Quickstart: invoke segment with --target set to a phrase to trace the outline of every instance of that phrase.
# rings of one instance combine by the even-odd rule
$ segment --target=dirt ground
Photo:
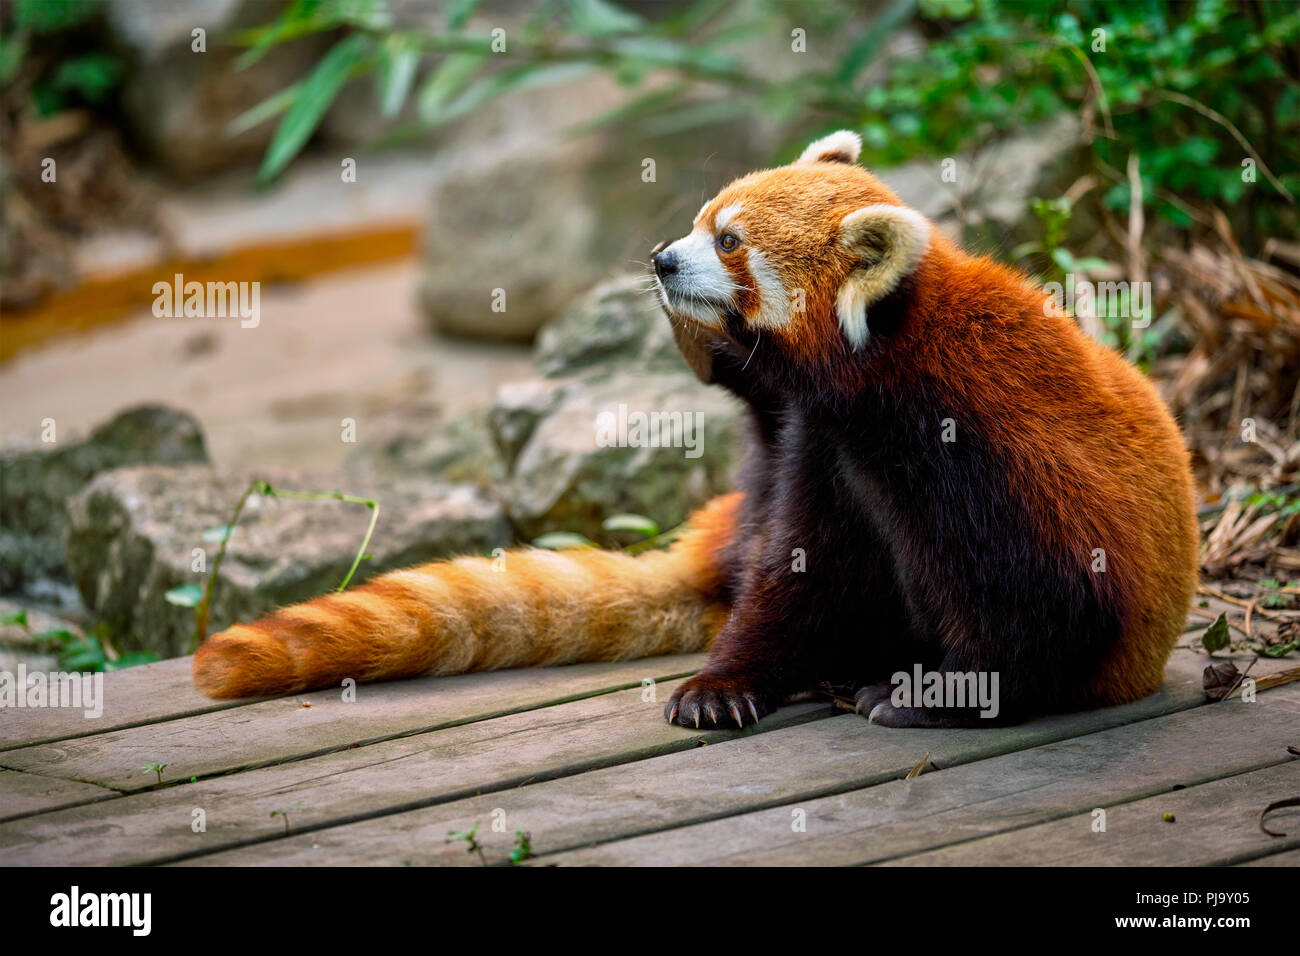
[[[159,401],[191,412],[201,422],[213,461],[223,467],[280,466],[331,469],[339,466],[353,446],[341,441],[340,419],[356,419],[358,442],[365,443],[368,424],[400,407],[427,406],[448,417],[489,401],[498,384],[529,376],[531,361],[528,347],[429,338],[415,304],[418,267],[413,261],[331,274],[307,283],[261,287],[261,324],[242,329],[238,319],[156,318],[147,309],[127,320],[26,351],[0,367],[0,437],[35,439],[43,419],[54,418],[61,438],[82,434],[127,405]]]

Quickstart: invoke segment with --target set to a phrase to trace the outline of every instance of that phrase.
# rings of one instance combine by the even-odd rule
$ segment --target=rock
[[[67,527],[65,501],[100,473],[123,466],[150,463],[175,464],[208,460],[200,427],[188,414],[161,406],[142,406],[124,411],[80,441],[65,441],[0,452],[0,501],[4,518],[0,533],[0,591],[26,593],[64,604],[58,591],[70,581],[64,565],[64,538]]]
[[[250,475],[219,473],[205,466],[146,466],[118,470],[99,477],[69,503],[68,564],[86,605],[120,651],[149,651],[165,657],[187,653],[194,628],[194,610],[167,602],[166,593],[183,585],[204,585],[221,545],[211,532],[224,526],[250,482]],[[257,616],[278,605],[305,600],[333,589],[343,580],[364,538],[371,514],[366,506],[331,500],[304,501],[251,495],[221,563],[208,632]],[[430,483],[426,478],[337,476],[274,471],[260,476],[277,488],[299,491],[343,491],[379,502],[380,516],[368,549],[372,559],[361,564],[354,583],[377,573],[459,553],[486,553],[511,541],[511,531],[500,505],[473,486]]]
[[[702,189],[710,190],[751,169],[767,150],[753,124],[732,121],[710,128],[711,153],[702,157],[695,137],[608,126],[574,137],[572,130],[626,102],[630,93],[609,76],[580,74],[566,82],[511,94],[481,107],[470,120],[453,128],[444,142],[458,161],[431,190],[428,223],[424,233],[421,302],[434,328],[452,335],[527,342],[572,299],[608,275],[625,271],[630,261],[643,260],[658,240],[687,232]],[[495,289],[504,291],[505,311],[493,311]]]
[[[627,512],[647,515],[665,529],[681,523],[695,507],[729,488],[732,467],[737,457],[742,412],[735,401],[719,389],[708,389],[684,373],[629,373],[597,381],[567,383],[555,409],[538,422],[513,464],[507,503],[511,520],[528,539],[550,531],[574,531],[602,541],[601,521],[613,514]],[[673,427],[660,426],[658,441],[636,434],[638,416],[665,415]]]
[[[123,109],[137,139],[168,172],[182,180],[198,180],[231,166],[259,160],[278,125],[269,121],[233,136],[228,127],[238,116],[306,76],[335,38],[326,35],[304,37],[276,47],[246,69],[236,70],[235,62],[244,50],[227,42],[228,33],[267,24],[279,16],[283,5],[254,0],[174,0],[164,5],[140,3],[135,0],[108,0],[106,11],[110,31],[128,66],[121,93]],[[206,31],[206,52],[193,51],[191,30],[201,27]]]
[[[630,512],[647,515],[665,529],[680,523],[694,508],[727,489],[744,427],[742,407],[723,391],[699,384],[676,349],[669,324],[657,304],[644,293],[642,276],[624,276],[599,285],[573,303],[539,333],[536,350],[538,366],[545,377],[501,387],[487,419],[509,470],[506,499],[511,522],[529,539],[550,531],[574,531],[599,541],[609,540],[600,523],[612,514]],[[637,433],[639,416],[648,427],[656,414],[668,427],[657,437]]]
[[[350,474],[379,472],[422,476],[455,483],[468,483],[486,489],[505,478],[506,468],[488,425],[485,412],[435,419],[432,425],[423,424],[429,419],[412,420],[405,418],[388,427],[388,433],[379,440],[359,447],[344,464]]]
[[[512,468],[520,453],[540,422],[557,408],[567,394],[568,384],[545,379],[536,379],[503,385],[499,388],[494,402],[488,413],[488,420],[494,440],[508,468]]]
[[[584,171],[566,149],[551,156],[533,156],[498,165],[488,173],[477,170],[451,176],[432,187],[430,224],[424,236],[425,270],[421,286],[421,303],[435,330],[454,335],[495,340],[526,341],[572,297],[599,280],[607,264],[590,252],[590,240],[596,228],[595,213],[585,195]],[[467,249],[466,235],[494,237]]]
[[[1023,134],[994,142],[980,150],[955,157],[955,181],[944,182],[941,163],[931,160],[919,160],[875,171],[881,180],[892,187],[902,201],[938,223],[945,231],[976,249],[995,249],[1015,239],[1041,238],[1041,226],[1029,206],[1034,197],[1050,198],[1061,195],[1082,172],[1079,162],[1082,133],[1077,117],[1063,116]]]
[[[635,370],[639,372],[681,372],[685,367],[662,310],[650,289],[648,277],[631,275],[619,277],[603,283],[575,301],[541,331],[537,339],[536,358],[539,370],[548,377],[554,377],[603,371]]]

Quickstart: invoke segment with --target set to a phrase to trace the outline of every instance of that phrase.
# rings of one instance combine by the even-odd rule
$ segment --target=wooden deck
[[[186,865],[425,864],[478,866],[505,863],[521,829],[530,833],[534,864],[1207,864],[1296,865],[1300,860],[1300,810],[1277,811],[1268,824],[1286,837],[1270,837],[1257,824],[1266,804],[1300,795],[1300,764],[1286,748],[1300,745],[1300,683],[1266,690],[1255,701],[1207,704],[1201,686],[1202,656],[1180,649],[1159,695],[1122,708],[1043,719],[1007,730],[886,730],[818,701],[794,704],[746,732],[698,732],[665,725],[661,706],[677,680],[700,666],[701,655],[360,686],[352,703],[333,690],[257,702],[215,703],[191,689],[188,658],[105,675],[105,709],[99,720],[65,709],[0,709],[0,863],[11,865],[181,864]],[[477,823],[482,857],[446,837]],[[1106,832],[1094,832],[1095,808],[1106,810]],[[929,754],[926,772],[902,779]],[[164,764],[161,786],[147,766]],[[652,677],[655,701],[641,686]]]

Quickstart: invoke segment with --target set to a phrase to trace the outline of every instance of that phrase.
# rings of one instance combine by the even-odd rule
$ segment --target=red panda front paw
[[[772,712],[775,708],[767,695],[758,691],[748,682],[742,679],[703,672],[691,678],[675,691],[665,708],[667,722],[693,728],[734,726],[743,727],[747,724],[756,724],[760,718]]]

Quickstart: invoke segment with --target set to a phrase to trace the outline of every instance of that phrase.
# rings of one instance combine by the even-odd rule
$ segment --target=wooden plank
[[[784,708],[757,729],[696,731],[668,725],[662,718],[662,704],[673,683],[656,687],[658,700],[646,700],[640,687],[522,713],[470,723],[303,760],[122,797],[97,806],[70,808],[0,825],[0,864],[29,863],[90,865],[153,862],[279,837],[285,822],[271,813],[288,810],[292,828],[318,827],[485,793],[487,800],[509,800],[501,791],[528,783],[743,736],[749,736],[831,714],[830,704],[809,702]],[[197,809],[206,816],[206,832],[196,833],[190,828]]]
[[[183,657],[104,674],[105,704],[103,717],[86,719],[81,712],[56,708],[0,708],[0,751],[89,735],[199,714],[247,706],[251,701],[216,701],[199,694],[193,687],[191,679],[191,657]],[[1200,670],[1208,660],[1203,656],[1179,647],[1167,670],[1167,682],[1199,687]],[[1256,672],[1287,663],[1262,661],[1254,667]],[[1243,669],[1251,659],[1248,655],[1234,658]],[[656,668],[659,673],[683,673],[687,671],[666,671]]]
[[[157,721],[239,707],[249,701],[215,701],[194,690],[191,677],[191,657],[183,657],[102,674],[104,703],[102,717],[88,719],[81,709],[0,707],[0,751],[41,743],[85,736]],[[94,675],[82,675],[81,680],[93,680]]]
[[[182,781],[319,754],[342,748],[531,709],[640,684],[644,679],[665,680],[695,671],[705,658],[695,653],[627,662],[584,664],[540,670],[505,671],[357,686],[353,701],[345,701],[339,688],[258,702],[241,707],[0,753],[0,766],[100,784],[128,793],[154,789],[158,777],[140,768],[164,763],[164,782]]]
[[[1091,814],[1083,814],[971,842],[891,861],[890,865],[974,865],[1197,866],[1230,864],[1282,849],[1300,847],[1300,810],[1280,811],[1271,817],[1271,829],[1285,831],[1286,837],[1271,837],[1259,830],[1259,813],[1270,802],[1300,795],[1300,760],[1287,763],[1108,808],[1104,834],[1091,831]],[[1175,815],[1172,823],[1162,819],[1167,812]]]
[[[1255,867],[1293,867],[1300,866],[1300,848],[1265,855],[1236,864],[1240,866]],[[1284,832],[1290,832],[1284,828]]]
[[[565,864],[857,865],[904,855],[1145,797],[1168,790],[1287,761],[1286,749],[1300,717],[1300,686],[1261,695],[1258,702],[1217,704],[1053,743],[1016,753],[843,794],[563,854],[547,861]],[[793,830],[794,810],[803,811],[805,832]],[[964,861],[971,866],[983,862],[974,857]]]
[[[792,728],[528,786],[487,797],[469,799],[289,837],[265,844],[203,857],[193,862],[207,864],[477,864],[461,845],[444,843],[447,832],[465,830],[477,821],[488,861],[503,862],[512,846],[516,828],[529,830],[537,853],[549,853],[863,787],[902,777],[928,751],[937,764],[947,767],[1129,723],[1150,716],[1195,706],[1204,696],[1173,683],[1161,693],[1124,707],[1049,718],[1010,728],[983,730],[895,730],[869,724],[857,715],[845,715]],[[488,830],[496,809],[506,811],[506,833]]]
[[[64,806],[82,804],[110,798],[116,795],[113,791],[89,784],[0,769],[0,821],[10,820]]]

